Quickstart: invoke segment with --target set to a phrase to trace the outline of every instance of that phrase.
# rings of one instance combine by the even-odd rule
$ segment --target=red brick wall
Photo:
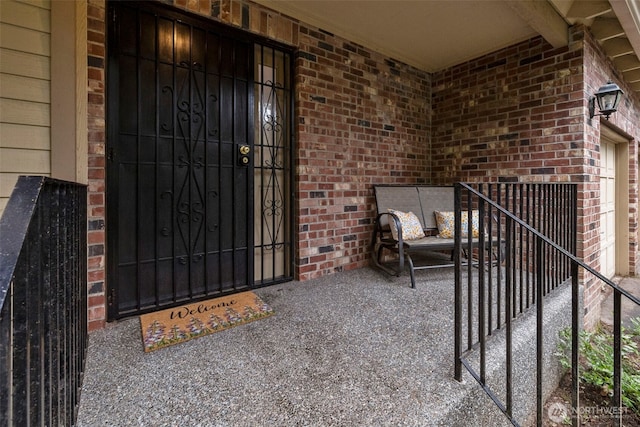
[[[482,182],[507,182],[516,180],[526,182],[575,182],[579,184],[578,256],[594,267],[599,268],[599,188],[599,121],[604,119],[594,118],[590,126],[587,107],[589,97],[615,73],[602,51],[584,27],[571,28],[571,42],[567,48],[554,49],[539,37],[485,56],[433,75],[433,110],[431,152],[433,182],[450,183],[457,181]],[[631,248],[629,259],[632,272],[637,272],[638,256],[637,252],[638,166],[637,141],[640,137],[637,99],[630,99],[610,121],[637,139],[630,146],[630,214],[629,225]],[[585,323],[590,326],[599,318],[600,286],[592,277],[585,277]]]
[[[582,140],[584,114],[582,86],[582,58],[579,40],[569,48],[554,50],[539,37],[435,74],[433,78],[433,110],[431,155],[433,178],[435,182],[448,183],[456,181],[510,181],[516,178],[525,181],[588,181],[583,165],[584,153],[574,145]]]
[[[428,174],[427,159],[430,82],[429,75],[321,31],[300,24],[299,51],[296,63],[297,177],[297,209],[299,255],[297,261],[299,278],[303,280],[343,270],[364,267],[367,262],[367,250],[374,214],[372,183],[404,183],[427,182]]]

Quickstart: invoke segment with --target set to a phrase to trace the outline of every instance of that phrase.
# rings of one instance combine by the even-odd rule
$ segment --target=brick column
[[[106,278],[105,271],[105,251],[106,247],[105,234],[105,62],[106,12],[104,0],[89,0],[87,14],[87,29],[88,55],[87,59],[88,73],[88,220],[88,313],[89,331],[103,327],[106,318],[105,307]]]

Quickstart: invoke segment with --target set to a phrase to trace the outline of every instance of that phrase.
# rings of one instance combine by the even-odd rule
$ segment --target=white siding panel
[[[9,198],[14,188],[19,176],[24,174],[10,173],[0,173],[0,198]]]
[[[0,48],[0,72],[7,74],[19,75],[33,78],[50,80],[50,58],[46,56],[38,55],[7,49]]]
[[[51,115],[51,90],[50,86],[51,74],[50,56],[51,52],[51,0],[0,0],[0,215],[4,210],[19,175],[51,175],[51,133],[50,129]]]
[[[22,124],[40,126],[50,126],[50,105],[48,104],[26,101],[0,98],[0,121],[6,123]]]
[[[0,98],[6,98],[15,99],[45,103],[50,103],[50,82],[46,80],[35,79],[31,78],[14,75],[0,73]]]
[[[0,148],[0,171],[7,173],[16,173],[27,174],[48,175],[50,172],[50,152],[42,150],[29,150],[6,148]]]
[[[50,56],[50,34],[15,26],[8,24],[0,23],[0,47],[41,55]]]
[[[46,127],[23,125],[7,123],[0,123],[0,147],[9,148],[20,148],[46,150],[50,150],[50,128]]]
[[[2,0],[0,3],[0,21],[6,23],[21,27],[32,29],[48,33],[50,33],[50,11],[33,5],[11,1]]]

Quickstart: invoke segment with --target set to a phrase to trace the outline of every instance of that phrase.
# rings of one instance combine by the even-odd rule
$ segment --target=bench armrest
[[[390,228],[395,225],[397,232],[398,239],[393,238],[393,234],[389,231],[389,235],[391,235],[386,238],[394,241],[399,244],[402,244],[403,240],[402,231],[402,225],[398,216],[393,213],[389,212],[384,212],[377,215],[376,221],[376,227],[379,232],[379,236],[382,241],[383,237],[383,233],[385,232],[380,225],[382,217],[386,216],[390,217],[388,220],[389,226]],[[391,224],[393,220],[393,225]]]

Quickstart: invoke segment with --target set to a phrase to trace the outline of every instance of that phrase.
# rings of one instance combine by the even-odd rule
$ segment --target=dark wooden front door
[[[107,200],[108,318],[114,319],[251,287],[253,282],[253,71],[253,44],[227,36],[213,23],[149,4],[111,2],[109,8],[108,68]]]

